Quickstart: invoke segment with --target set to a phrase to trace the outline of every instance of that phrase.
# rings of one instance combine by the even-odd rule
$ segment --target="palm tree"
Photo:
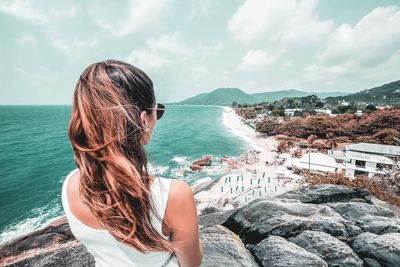
[[[330,148],[332,152],[334,148],[338,147],[338,143],[336,141],[333,137],[333,133],[328,133],[326,136],[327,140],[325,141],[325,145],[329,147],[330,147]]]

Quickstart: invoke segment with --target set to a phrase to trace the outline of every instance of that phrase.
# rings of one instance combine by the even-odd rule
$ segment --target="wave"
[[[48,204],[42,207],[33,209],[30,213],[33,215],[17,223],[11,224],[5,227],[3,231],[0,234],[0,243],[3,243],[42,228],[46,226],[50,223],[64,214],[61,203],[58,203],[55,199]]]

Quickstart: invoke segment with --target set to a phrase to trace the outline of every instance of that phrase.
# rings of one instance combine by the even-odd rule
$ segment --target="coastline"
[[[260,161],[257,163],[251,165],[243,164],[238,169],[232,170],[230,174],[236,173],[241,174],[255,170],[260,176],[263,172],[274,173],[274,166],[265,166],[264,162],[267,161],[273,162],[274,153],[270,151],[273,150],[276,143],[274,137],[264,137],[259,135],[250,127],[242,122],[240,117],[236,114],[232,108],[224,106],[222,106],[223,110],[222,117],[224,125],[220,125],[223,127],[225,126],[232,135],[238,136],[244,140],[249,146],[251,148],[261,151],[259,155]],[[16,229],[10,229],[8,234],[13,234],[11,236],[0,243],[2,245],[30,234],[38,230],[51,225],[56,222],[63,219],[65,215],[64,214],[51,218],[44,222],[38,228],[37,226],[31,229],[27,229],[26,226],[29,226],[28,221],[16,226],[20,227],[24,227],[23,231],[16,234]],[[206,192],[207,188],[221,180],[225,177],[222,173],[216,181],[206,177],[195,182],[192,187],[194,194],[200,193],[202,191]],[[209,192],[209,195],[214,194],[216,199],[221,197],[215,189]],[[7,234],[8,232],[3,232],[3,234]]]

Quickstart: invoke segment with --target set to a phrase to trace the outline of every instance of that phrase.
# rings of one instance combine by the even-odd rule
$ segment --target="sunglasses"
[[[150,109],[156,109],[157,111],[157,120],[159,120],[163,115],[165,110],[165,106],[163,104],[157,103],[157,107],[147,108]]]

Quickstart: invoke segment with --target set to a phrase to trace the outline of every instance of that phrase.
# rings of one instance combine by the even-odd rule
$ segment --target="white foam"
[[[253,149],[260,150],[263,148],[255,142],[254,139],[255,134],[256,134],[254,130],[245,124],[241,122],[241,119],[235,112],[231,107],[224,107],[223,117],[223,121],[225,126],[228,130],[230,132],[239,137],[249,144]]]
[[[3,243],[12,239],[22,236],[31,232],[39,229],[47,225],[52,221],[60,217],[63,212],[62,209],[61,204],[55,201],[51,201],[53,202],[41,208],[36,208],[32,210],[33,216],[25,219],[21,221],[16,224],[8,225],[0,235],[0,243]]]
[[[172,160],[177,162],[178,163],[182,164],[187,162],[187,157],[183,156],[174,156],[172,159]]]

